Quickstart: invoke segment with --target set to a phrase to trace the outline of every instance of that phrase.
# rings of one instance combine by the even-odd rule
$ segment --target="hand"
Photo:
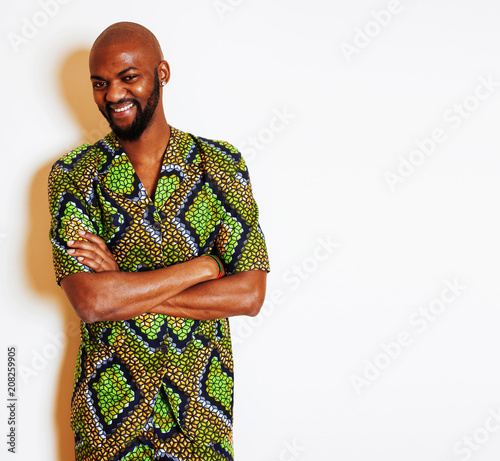
[[[67,250],[68,254],[77,257],[78,260],[92,269],[96,272],[115,271],[120,271],[119,267],[103,239],[89,232],[81,230],[78,235],[87,240],[68,241],[66,244],[72,248]]]

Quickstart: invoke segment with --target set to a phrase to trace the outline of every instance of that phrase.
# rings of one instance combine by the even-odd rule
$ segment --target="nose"
[[[121,80],[116,82],[109,82],[105,98],[107,102],[115,103],[126,97],[127,92],[125,88],[123,88]]]

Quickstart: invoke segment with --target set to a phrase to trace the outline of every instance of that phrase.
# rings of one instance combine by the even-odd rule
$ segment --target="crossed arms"
[[[219,272],[219,267],[214,259],[204,255],[188,261],[160,269],[144,272],[121,272],[113,256],[102,239],[92,233],[81,231],[80,235],[84,240],[68,241],[68,253],[92,269],[95,273],[80,273],[69,275],[61,280],[61,286],[78,316],[85,322],[126,320],[148,312],[201,320],[217,319],[237,315],[257,315],[262,305],[265,295],[267,271],[257,270],[241,272],[215,280]]]

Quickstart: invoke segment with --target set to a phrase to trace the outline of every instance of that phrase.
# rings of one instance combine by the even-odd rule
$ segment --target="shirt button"
[[[159,349],[160,349],[160,351],[164,353],[168,352],[168,346],[166,344],[162,344]]]
[[[153,229],[157,230],[157,231],[161,229],[161,223],[157,222],[154,222],[153,225]]]

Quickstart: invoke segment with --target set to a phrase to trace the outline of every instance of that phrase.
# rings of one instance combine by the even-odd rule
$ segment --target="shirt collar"
[[[200,157],[192,136],[175,128],[170,125],[170,136],[165,153],[163,157],[159,180],[155,194],[155,205],[160,209],[165,202],[180,185],[190,170],[197,167],[200,162]],[[122,147],[118,141],[114,132],[110,133],[97,143],[97,147],[106,154],[106,160],[101,171],[103,181],[107,188],[115,193],[125,196],[135,202],[146,193],[131,163]]]
[[[199,163],[198,153],[192,136],[187,133],[183,132],[170,125],[170,136],[163,159],[163,166],[174,165],[184,167],[192,162]],[[111,163],[114,158],[126,154],[116,137],[115,133],[112,131],[98,142],[98,147],[106,153]]]

